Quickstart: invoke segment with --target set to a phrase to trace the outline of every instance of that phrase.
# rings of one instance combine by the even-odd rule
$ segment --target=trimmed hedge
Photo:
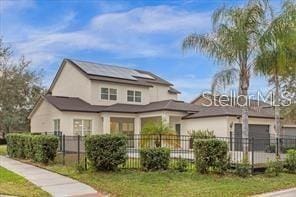
[[[167,170],[169,166],[170,156],[170,150],[167,148],[163,148],[157,147],[155,148],[151,148],[141,149],[140,152],[140,161],[141,165],[144,170]]]
[[[92,166],[97,170],[106,170],[108,171],[117,169],[119,165],[125,164],[125,163],[127,159],[127,139],[125,136],[121,135],[114,135],[107,134],[103,135],[95,135],[89,136],[86,138],[85,145],[87,158],[88,158]]]
[[[220,173],[226,172],[229,161],[228,163],[228,147],[226,142],[214,138],[212,139],[195,139],[194,142],[194,150],[196,169],[201,173],[206,173],[211,169]]]
[[[56,136],[42,135],[20,134],[8,134],[6,138],[7,142],[7,151],[9,156],[13,158],[29,159],[46,164],[50,161],[53,161],[56,155],[57,150],[58,146],[58,139]]]
[[[288,150],[287,153],[287,155],[285,160],[286,164],[286,168],[289,170],[287,171],[294,172],[295,174],[296,170],[296,150]]]
[[[58,147],[58,139],[56,136],[44,135],[35,135],[32,139],[33,149],[34,156],[33,159],[35,161],[47,164],[50,161],[54,161],[54,159],[56,155]]]

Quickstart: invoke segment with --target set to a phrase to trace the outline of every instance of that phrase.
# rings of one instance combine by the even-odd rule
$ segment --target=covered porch
[[[133,135],[135,136],[140,135],[143,129],[147,124],[156,123],[162,123],[169,127],[172,132],[175,132],[176,135],[182,135],[182,126],[181,122],[184,115],[184,113],[168,111],[161,111],[157,112],[138,114],[134,114],[112,113],[107,113],[101,114],[100,120],[101,124],[101,133],[108,134],[123,134],[131,136]],[[138,146],[130,142],[130,146],[133,147]]]

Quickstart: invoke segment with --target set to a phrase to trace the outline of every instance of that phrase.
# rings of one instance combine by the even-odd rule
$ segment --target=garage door
[[[296,137],[296,127],[285,127],[283,128],[284,130],[284,134],[285,136],[289,136]]]
[[[296,149],[296,127],[283,127],[284,136],[282,140],[283,146],[288,147],[295,147]]]
[[[269,125],[260,125],[250,124],[249,127],[249,139],[255,138],[254,139],[254,150],[257,151],[264,151],[266,148],[270,143]],[[240,124],[235,124],[235,130],[234,134],[235,140],[235,145],[234,143],[235,150],[240,151],[242,150],[242,140],[239,138],[242,138],[242,125]]]

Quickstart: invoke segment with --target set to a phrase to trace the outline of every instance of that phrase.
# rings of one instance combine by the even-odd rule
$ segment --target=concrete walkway
[[[295,197],[296,195],[296,188],[290,188],[292,189],[288,189],[274,192],[267,193],[259,195],[256,195],[256,197]]]
[[[8,158],[9,157],[0,156],[0,166],[1,166],[25,178],[29,181],[38,186],[43,190],[47,192],[53,196],[61,197],[68,196],[85,196],[90,197],[99,196],[97,192],[89,186],[72,179],[43,169],[27,164]]]

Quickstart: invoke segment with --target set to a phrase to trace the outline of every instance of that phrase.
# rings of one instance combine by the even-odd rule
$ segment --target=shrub
[[[33,149],[34,154],[33,159],[34,161],[39,162],[46,164],[50,163],[49,162],[49,161],[53,161],[56,155],[58,146],[58,139],[56,136],[44,135],[34,135],[36,136],[32,137]]]
[[[169,166],[170,156],[170,150],[167,148],[162,148],[158,147],[156,148],[151,148],[141,149],[140,152],[140,159],[141,165],[144,170],[167,170]]]
[[[193,143],[194,139],[211,139],[217,137],[214,134],[214,132],[209,130],[192,130],[187,132],[190,133],[191,138],[190,139],[190,148],[193,148]]]
[[[277,156],[275,161],[268,161],[268,165],[266,171],[265,169],[265,173],[269,176],[278,176],[281,171],[282,173],[283,167],[283,166],[282,162],[281,162],[279,157]]]
[[[26,135],[21,136],[23,137],[24,146],[23,147],[24,157],[27,159],[33,158],[34,156],[33,138],[33,136],[31,135],[26,134]]]
[[[289,150],[288,149],[287,154],[285,162],[286,168],[291,172],[296,172],[296,150]]]
[[[124,164],[125,164],[127,157],[127,139],[125,136],[119,135],[114,135],[106,134],[104,135],[98,135],[88,136],[86,139],[85,144],[87,157],[90,161],[91,165],[97,170],[113,170],[117,169],[119,165]]]
[[[214,171],[217,171],[221,173],[227,170],[228,162],[228,155],[227,157],[228,149],[227,142],[216,139],[195,139],[194,142],[194,150],[196,165],[196,169],[201,173],[207,173],[211,167]]]
[[[281,147],[281,151],[282,153],[286,153],[290,150],[296,150],[296,147],[293,145],[289,145],[287,146],[283,146]]]
[[[190,135],[195,139],[209,139],[217,137],[214,134],[214,132],[206,129],[207,130],[199,130],[195,131],[195,130],[190,131],[191,134]]]
[[[21,134],[8,134],[6,138],[7,140],[7,147],[8,155],[11,157],[25,159],[23,158],[29,159],[33,159],[34,161],[41,162],[46,164],[50,161],[53,161],[56,155],[56,153],[58,145],[58,138],[54,136],[39,135]]]
[[[276,145],[274,144],[270,144],[272,145],[268,145],[265,149],[265,152],[270,153],[275,153],[276,151]]]
[[[25,158],[24,149],[24,143],[25,139],[24,134],[21,134],[13,133],[11,134],[7,134],[6,138],[7,142],[7,151],[9,156],[13,158]]]
[[[246,177],[250,174],[250,165],[248,159],[248,155],[246,154],[243,155],[243,159],[242,163],[238,164],[237,165],[236,170],[236,174],[241,177],[245,178]]]
[[[179,158],[175,164],[174,167],[174,169],[180,172],[184,172],[187,171],[188,165],[188,161],[185,159]]]

